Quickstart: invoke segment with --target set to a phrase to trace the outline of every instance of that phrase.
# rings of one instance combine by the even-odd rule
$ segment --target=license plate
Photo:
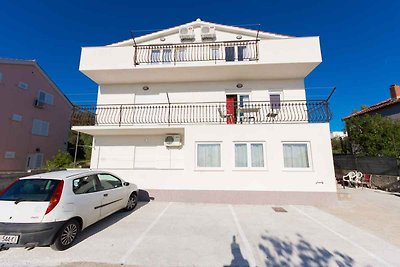
[[[17,235],[0,235],[0,243],[15,244],[19,241],[18,240],[19,236]]]

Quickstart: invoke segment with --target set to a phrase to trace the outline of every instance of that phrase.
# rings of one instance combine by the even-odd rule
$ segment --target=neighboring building
[[[26,60],[8,59],[0,58],[0,97],[1,101],[0,110],[0,171],[19,171],[29,169],[36,169],[41,167],[45,160],[51,159],[56,154],[58,150],[66,148],[68,134],[70,127],[70,117],[72,109],[72,105],[69,101],[34,60]]]
[[[125,41],[101,47],[86,47],[82,49],[80,70],[99,85],[97,106],[85,106],[75,113],[73,130],[93,135],[94,139],[91,163],[91,167],[109,170],[137,184],[157,199],[252,203],[304,203],[330,201],[336,198],[336,185],[330,140],[329,120],[331,115],[326,101],[307,101],[303,80],[321,61],[319,37],[300,38],[206,22],[199,20],[193,22]]]
[[[334,131],[332,132],[331,133],[331,139],[333,138],[338,138],[336,137],[341,138],[347,137],[347,133],[342,131]]]
[[[390,92],[391,98],[389,98],[383,101],[376,104],[363,109],[348,116],[342,119],[345,121],[353,117],[365,115],[365,114],[372,115],[379,114],[383,116],[383,117],[387,117],[393,119],[400,119],[400,86],[395,84],[390,86]]]

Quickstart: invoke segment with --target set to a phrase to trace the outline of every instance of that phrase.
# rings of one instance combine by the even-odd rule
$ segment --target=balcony
[[[211,42],[178,44],[152,45],[140,45],[134,46],[134,65],[147,64],[172,64],[188,62],[199,62],[212,61],[216,63],[221,61],[228,62],[253,61],[258,60],[258,40],[246,40],[242,41]]]
[[[324,100],[320,101],[284,101],[272,103],[270,102],[249,102],[227,103],[223,102],[193,103],[174,103],[144,104],[99,105],[79,106],[75,107],[72,117],[72,126],[115,126],[119,127],[128,126],[142,126],[146,125],[157,126],[157,125],[168,126],[204,124],[254,124],[277,123],[318,123],[329,122],[332,115],[329,109],[328,102]]]
[[[86,75],[98,84],[161,83],[215,81],[229,81],[267,79],[296,79],[305,77],[322,61],[319,41],[319,37],[306,37],[304,38],[297,38],[218,42],[159,44],[128,46],[118,46],[86,47],[82,48],[80,65],[79,69]]]

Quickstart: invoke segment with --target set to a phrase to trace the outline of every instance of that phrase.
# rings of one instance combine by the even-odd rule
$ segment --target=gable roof
[[[353,117],[368,113],[374,111],[376,111],[385,107],[396,104],[400,104],[400,98],[390,98],[385,100],[362,110],[354,113],[342,119],[342,120],[346,120]]]
[[[75,106],[72,103],[64,94],[60,89],[51,79],[47,74],[40,66],[37,62],[36,60],[26,60],[10,58],[0,58],[0,64],[8,64],[25,65],[29,65],[33,66],[37,69],[38,69],[41,74],[49,83],[64,99],[71,107]]]
[[[158,31],[151,33],[135,38],[135,43],[141,43],[150,40],[155,39],[159,37],[178,32],[181,27],[189,26],[193,26],[194,28],[199,27],[204,25],[215,26],[216,29],[219,30],[230,32],[238,34],[248,35],[256,37],[258,31],[258,36],[268,39],[278,39],[291,38],[295,37],[281,34],[268,32],[264,31],[260,31],[252,29],[235,26],[231,26],[210,22],[200,20],[202,19],[197,19],[197,20],[184,24],[165,29],[165,30]],[[134,44],[132,38],[119,42],[113,43],[106,46],[128,46]]]

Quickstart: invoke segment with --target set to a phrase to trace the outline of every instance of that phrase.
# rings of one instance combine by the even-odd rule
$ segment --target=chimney
[[[400,86],[395,84],[391,85],[390,88],[391,98],[395,99],[399,99],[400,97]]]

